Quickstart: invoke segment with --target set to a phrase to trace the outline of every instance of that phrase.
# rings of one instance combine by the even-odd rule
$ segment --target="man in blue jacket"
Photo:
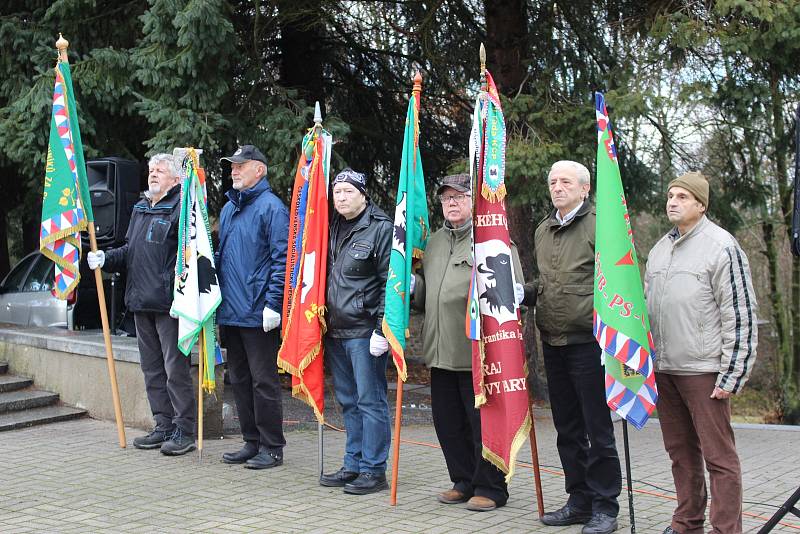
[[[282,429],[281,391],[277,370],[277,352],[280,342],[280,323],[284,286],[289,218],[287,208],[271,190],[267,177],[267,159],[254,145],[243,145],[233,155],[222,159],[230,162],[233,188],[225,194],[229,200],[223,208],[220,217],[218,274],[223,301],[217,311],[217,319],[227,352],[228,373],[233,390],[244,442],[242,449],[236,452],[223,454],[223,461],[232,464],[244,463],[247,469],[264,469],[282,465],[285,440]]]
[[[134,439],[133,444],[138,449],[158,449],[166,455],[181,455],[195,449],[196,415],[195,398],[190,370],[190,359],[178,351],[178,321],[169,316],[173,295],[173,288],[178,239],[180,194],[179,171],[172,155],[158,153],[149,160],[148,188],[144,198],[134,206],[124,245],[115,249],[87,253],[87,264],[92,270],[100,267],[109,272],[125,270],[127,274],[125,300],[128,310],[134,314],[141,367],[143,372],[147,396],[156,425],[152,432]]]

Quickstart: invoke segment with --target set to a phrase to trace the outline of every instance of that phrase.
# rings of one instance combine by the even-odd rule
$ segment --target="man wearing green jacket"
[[[437,191],[446,224],[429,238],[422,264],[422,272],[417,275],[412,285],[413,307],[425,310],[423,333],[423,352],[426,363],[431,368],[431,396],[434,425],[454,487],[439,494],[438,501],[445,504],[467,503],[467,509],[474,511],[489,511],[506,504],[508,492],[503,473],[482,457],[480,413],[474,406],[472,376],[471,341],[466,337],[465,320],[473,260],[470,176],[465,174],[445,176]],[[517,249],[512,243],[512,253],[516,280],[523,281]],[[522,298],[522,284],[517,285],[518,300]]]
[[[556,526],[583,523],[582,534],[607,534],[617,529],[618,499],[621,489],[621,474],[612,421],[605,397],[604,374],[601,362],[601,351],[592,330],[595,226],[595,209],[589,200],[590,176],[585,166],[573,161],[558,161],[552,166],[548,176],[548,184],[554,209],[538,226],[535,233],[535,253],[538,276],[535,285],[526,287],[525,304],[536,306],[536,323],[540,331],[552,413],[557,435],[557,446],[565,475],[565,488],[569,496],[567,503],[558,510],[546,513],[541,520],[545,525]]]

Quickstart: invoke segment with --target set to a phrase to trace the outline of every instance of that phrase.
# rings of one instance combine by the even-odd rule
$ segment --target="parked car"
[[[101,323],[94,276],[82,260],[80,267],[81,280],[76,290],[70,293],[67,300],[56,298],[54,287],[55,264],[37,250],[27,255],[14,266],[0,285],[0,322],[28,326],[41,326],[64,327],[71,329],[88,329],[101,328]],[[124,288],[124,277],[117,277],[114,281],[117,290],[112,289],[111,276],[104,273],[104,287],[109,317],[118,326],[125,317],[123,300]],[[115,310],[111,308],[112,294],[116,304]],[[133,328],[129,326],[126,330],[132,332]]]
[[[73,312],[77,299],[77,293],[73,291],[66,300],[56,298],[54,287],[54,263],[37,251],[29,254],[13,267],[0,285],[0,323],[8,323],[29,326],[58,326],[74,329]]]

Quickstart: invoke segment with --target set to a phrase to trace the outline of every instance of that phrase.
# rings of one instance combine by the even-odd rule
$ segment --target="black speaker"
[[[139,200],[140,182],[140,167],[137,162],[115,157],[109,157],[86,161],[89,193],[95,224],[95,230],[98,248],[109,248],[119,246],[124,242],[133,206]],[[88,245],[88,234],[82,237]]]

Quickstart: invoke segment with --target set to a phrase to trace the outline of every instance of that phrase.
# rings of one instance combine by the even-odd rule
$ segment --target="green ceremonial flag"
[[[420,261],[428,240],[428,213],[422,164],[418,143],[419,137],[419,89],[416,83],[409,102],[405,127],[402,157],[395,211],[392,248],[385,292],[385,309],[382,327],[383,333],[390,345],[393,358],[400,379],[405,381],[407,377],[406,366],[404,357],[410,309],[410,281],[412,274],[412,262]]]
[[[595,337],[604,351],[604,361],[606,368],[606,395],[608,406],[636,427],[642,428],[655,407],[657,396],[653,365],[653,346],[638,261],[612,133],[603,95],[597,92],[596,115],[598,128],[595,269],[593,330]]]
[[[45,174],[40,232],[40,251],[56,264],[54,283],[56,295],[60,298],[66,298],[79,282],[80,233],[94,220],[89,199],[87,178],[77,114],[77,109],[73,92],[69,64],[58,61],[55,70],[55,82]]]

